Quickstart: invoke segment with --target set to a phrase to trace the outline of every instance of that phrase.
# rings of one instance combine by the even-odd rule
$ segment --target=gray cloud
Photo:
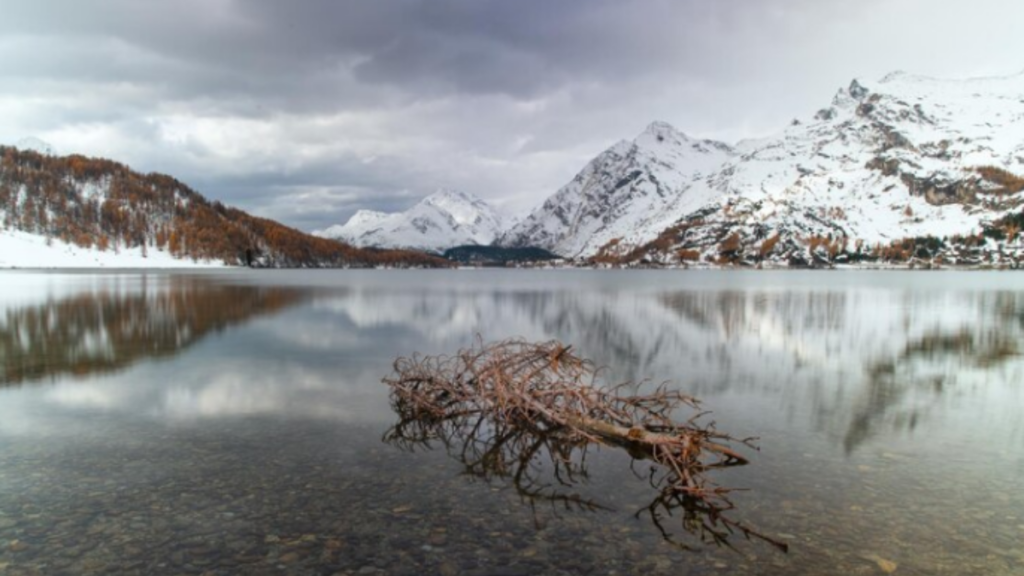
[[[588,158],[618,139],[632,137],[653,119],[663,119],[690,133],[733,140],[779,129],[792,117],[811,114],[853,77],[877,78],[894,69],[947,77],[1010,73],[1023,68],[1024,41],[1015,29],[1024,7],[998,0],[935,2],[924,0],[736,0],[713,2],[694,0],[519,0],[339,0],[179,0],[173,3],[154,0],[6,0],[0,26],[0,142],[36,134],[63,150],[113,157],[139,169],[170,172],[208,195],[306,229],[341,221],[358,208],[401,209],[439,186],[459,187],[519,210],[532,206],[570,178]]]

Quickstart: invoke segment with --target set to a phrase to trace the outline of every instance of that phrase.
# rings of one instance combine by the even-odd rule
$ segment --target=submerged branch
[[[715,485],[707,475],[713,469],[749,463],[736,446],[756,449],[752,439],[738,439],[715,430],[712,424],[703,424],[698,400],[662,385],[649,394],[637,394],[635,385],[601,386],[593,363],[575,356],[569,347],[556,342],[535,343],[514,339],[486,345],[480,341],[452,356],[416,356],[395,361],[395,373],[383,380],[392,390],[392,404],[403,420],[386,435],[388,441],[409,447],[440,439],[466,466],[469,472],[485,478],[495,476],[511,478],[522,495],[591,510],[601,506],[574,495],[557,494],[536,480],[535,455],[543,452],[550,457],[558,483],[569,487],[586,476],[585,455],[590,444],[603,444],[625,448],[632,458],[657,464],[650,480],[661,492],[646,511],[665,538],[672,540],[662,524],[663,515],[682,510],[684,528],[703,539],[726,545],[728,536],[735,532],[766,541],[785,552],[787,545],[724,515],[733,508],[728,489]],[[685,409],[694,413],[687,421],[676,421],[675,414]]]

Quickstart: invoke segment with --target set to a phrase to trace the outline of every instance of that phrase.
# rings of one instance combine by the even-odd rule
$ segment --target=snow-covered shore
[[[224,268],[224,263],[217,261],[197,261],[175,258],[167,252],[149,246],[144,256],[140,248],[99,250],[95,248],[84,248],[52,238],[48,244],[46,237],[14,230],[0,230],[0,269],[9,268],[34,268],[41,269],[64,268]]]

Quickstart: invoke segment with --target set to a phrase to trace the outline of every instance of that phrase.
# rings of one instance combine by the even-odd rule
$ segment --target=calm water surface
[[[1024,361],[1024,276],[1014,273],[460,271],[456,272],[239,272],[221,274],[0,272],[0,574],[833,574],[1024,574]],[[667,381],[701,398],[720,431],[761,438],[751,464],[718,474],[721,485],[748,489],[735,493],[733,517],[789,543],[789,554],[736,534],[725,548],[703,542],[676,517],[662,519],[669,542],[643,512],[656,494],[624,453],[607,447],[587,454],[587,482],[563,486],[552,481],[551,493],[572,494],[601,505],[593,509],[524,498],[506,478],[479,478],[443,446],[412,451],[381,440],[396,420],[382,383],[397,355],[454,352],[477,336],[559,339],[607,367],[608,379]]]

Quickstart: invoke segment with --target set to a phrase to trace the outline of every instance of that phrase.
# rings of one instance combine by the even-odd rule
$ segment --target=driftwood
[[[556,342],[534,343],[521,340],[509,340],[488,345],[480,342],[451,356],[417,356],[397,359],[394,373],[383,380],[391,388],[393,405],[402,421],[388,432],[386,440],[406,447],[439,439],[464,462],[470,472],[485,477],[510,477],[522,495],[590,509],[603,507],[574,495],[545,493],[534,477],[534,457],[542,453],[550,457],[558,481],[565,487],[586,476],[585,456],[588,445],[601,444],[625,448],[634,459],[654,462],[650,478],[660,495],[644,510],[667,540],[674,541],[663,525],[663,515],[682,511],[684,529],[722,545],[735,532],[766,541],[785,552],[787,545],[725,515],[734,507],[728,496],[731,490],[714,484],[707,475],[713,469],[749,463],[736,447],[756,448],[752,439],[736,439],[704,423],[698,400],[662,385],[647,394],[636,393],[636,385],[601,386],[594,363],[575,356],[569,347]],[[685,421],[676,421],[676,414],[685,410],[692,415]]]

